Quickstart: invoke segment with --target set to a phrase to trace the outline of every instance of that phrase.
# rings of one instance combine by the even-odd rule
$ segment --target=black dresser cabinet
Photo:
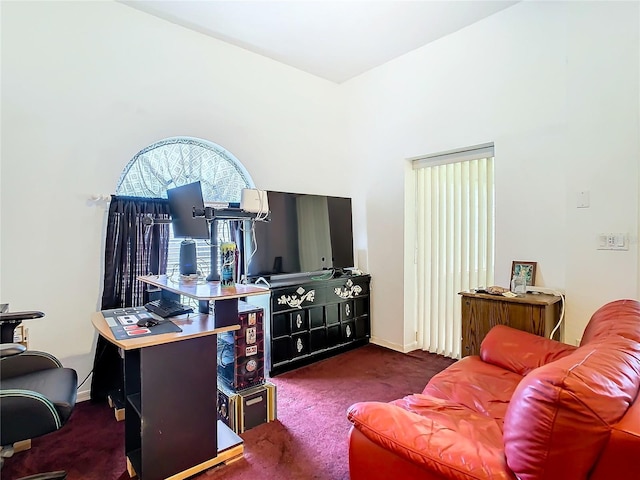
[[[271,318],[265,329],[267,344],[265,359],[269,375],[273,376],[368,343],[370,336],[370,276],[366,275],[348,276],[326,280],[312,280],[306,279],[293,285],[289,284],[271,287]]]

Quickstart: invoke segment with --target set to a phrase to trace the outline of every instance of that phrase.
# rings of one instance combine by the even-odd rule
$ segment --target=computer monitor
[[[200,181],[167,190],[167,194],[172,222],[174,237],[186,239],[181,242],[180,249],[179,271],[181,275],[188,275],[197,274],[197,251],[194,239],[208,239],[210,235],[208,221],[202,216],[194,217],[194,209],[199,212],[204,212],[204,205]]]
[[[195,207],[197,211],[203,212],[204,206],[201,185],[199,181],[167,190],[167,194],[172,222],[174,237],[178,238],[207,239],[210,237],[208,222],[203,216],[198,217],[194,217],[193,212]]]

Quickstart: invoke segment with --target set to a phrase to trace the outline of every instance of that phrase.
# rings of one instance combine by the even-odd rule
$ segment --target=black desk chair
[[[77,392],[77,375],[74,369],[63,368],[61,363],[53,356],[44,352],[28,351],[23,345],[12,343],[14,330],[23,320],[43,317],[43,312],[24,312],[0,313],[0,444],[2,448],[0,459],[0,468],[5,457],[10,457],[13,453],[13,443],[35,438],[56,431],[68,421],[76,402]],[[67,474],[63,471],[28,476],[21,480],[36,480],[65,479]]]

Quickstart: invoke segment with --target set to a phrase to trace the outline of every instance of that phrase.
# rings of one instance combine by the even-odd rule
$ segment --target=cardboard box
[[[276,386],[270,382],[266,382],[262,385],[238,391],[232,391],[225,383],[218,382],[217,400],[218,418],[232,430],[238,434],[264,423],[277,419],[276,396]]]
[[[14,331],[14,337],[13,342],[21,344],[27,348],[28,348],[28,329],[23,325],[18,325]]]

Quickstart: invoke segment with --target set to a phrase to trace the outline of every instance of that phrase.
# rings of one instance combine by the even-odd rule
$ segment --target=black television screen
[[[315,272],[332,268],[347,268],[354,267],[352,213],[351,198],[267,191],[270,216],[270,222],[255,222],[255,252],[249,261],[247,276],[251,279],[276,275]]]
[[[174,235],[177,238],[206,239],[211,238],[207,221],[204,217],[193,217],[193,210],[194,206],[199,211],[204,211],[204,205],[200,181],[167,190],[167,194]]]

